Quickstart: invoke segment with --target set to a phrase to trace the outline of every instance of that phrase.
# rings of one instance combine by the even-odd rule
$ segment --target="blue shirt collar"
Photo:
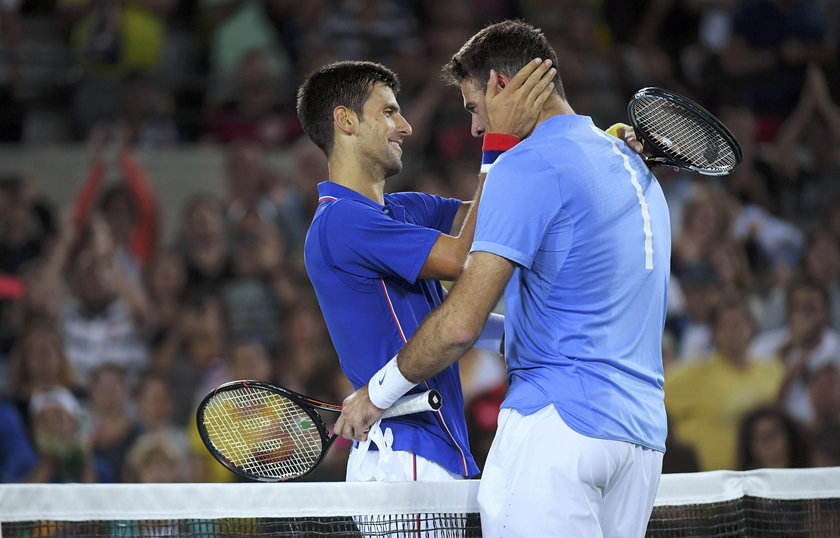
[[[532,135],[550,126],[554,129],[565,127],[573,127],[579,125],[589,125],[593,124],[591,117],[587,116],[572,114],[558,114],[545,120],[536,127]]]
[[[325,198],[350,199],[360,201],[381,210],[385,207],[379,204],[373,200],[354,190],[336,183],[329,181],[325,181],[318,184],[319,203]]]

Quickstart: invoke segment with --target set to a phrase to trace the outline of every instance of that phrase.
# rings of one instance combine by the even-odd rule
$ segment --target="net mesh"
[[[433,536],[443,538],[451,537],[456,538],[481,537],[479,514],[447,514],[443,513],[394,516],[331,517],[239,519],[233,518],[213,520],[197,519],[145,521],[70,522],[43,521],[3,524],[3,537],[24,537],[49,536],[103,538],[108,537],[159,537],[168,536],[190,538],[242,537],[394,537]]]
[[[667,157],[681,163],[706,170],[723,173],[731,171],[738,163],[737,156],[728,140],[716,129],[712,128],[706,121],[692,111],[683,108],[663,98],[654,96],[642,96],[633,103],[633,111],[638,127],[654,141],[658,143],[660,148]]]
[[[249,536],[312,537],[320,536],[355,537],[469,537],[482,535],[477,502],[478,480],[432,483],[316,483],[250,484],[0,485],[0,516],[3,537],[65,536],[122,537],[175,536],[208,538]],[[784,471],[720,472],[663,476],[646,536],[656,537],[840,537],[840,468]]]
[[[302,476],[317,462],[322,452],[322,438],[317,423],[303,408],[287,398],[272,392],[242,385],[239,389],[216,392],[207,403],[203,412],[202,420],[208,436],[215,449],[227,459],[228,463],[254,476],[282,480]]]

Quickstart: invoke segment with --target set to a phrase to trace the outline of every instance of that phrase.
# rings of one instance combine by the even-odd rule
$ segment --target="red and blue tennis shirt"
[[[349,188],[328,181],[318,184],[319,204],[305,240],[305,264],[343,370],[356,389],[368,384],[372,376],[401,349],[427,315],[444,300],[445,292],[439,281],[417,278],[439,234],[450,232],[460,201],[421,193],[409,192],[384,195],[384,206]],[[479,472],[469,450],[458,364],[455,363],[411,391],[419,393],[431,387],[441,392],[444,404],[440,411],[415,414],[383,420],[383,427],[390,427],[394,435],[393,449],[409,451],[440,464],[451,472],[469,477]]]

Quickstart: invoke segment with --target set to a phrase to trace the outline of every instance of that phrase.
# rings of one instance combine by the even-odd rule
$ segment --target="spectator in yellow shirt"
[[[747,348],[755,332],[755,323],[745,303],[739,298],[729,298],[722,301],[716,309],[713,322],[713,334],[715,349],[710,358],[675,367],[668,375],[665,384],[665,403],[673,429],[671,434],[695,449],[702,470],[735,469],[738,424],[744,414],[759,406],[775,400],[783,378],[783,367],[779,361],[754,361],[747,355]]]

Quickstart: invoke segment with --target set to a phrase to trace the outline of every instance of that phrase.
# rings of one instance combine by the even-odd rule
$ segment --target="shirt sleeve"
[[[401,192],[392,194],[391,198],[402,204],[410,216],[410,222],[449,234],[456,214],[462,203],[461,200],[417,192]]]
[[[375,208],[360,202],[343,200],[333,204],[325,213],[325,224],[321,229],[321,242],[327,262],[335,268],[363,278],[378,278],[396,276],[409,282],[414,283],[441,231],[395,220]]]
[[[492,168],[486,179],[479,209],[475,236],[471,251],[491,252],[529,269],[548,229],[562,208],[562,202],[557,173],[537,152],[525,150],[503,155]]]

